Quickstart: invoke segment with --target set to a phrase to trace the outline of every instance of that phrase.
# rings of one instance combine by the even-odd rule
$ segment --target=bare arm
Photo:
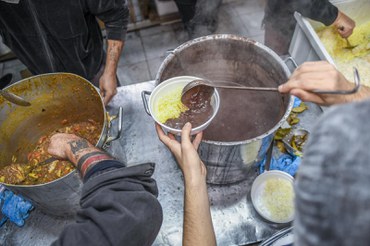
[[[308,101],[316,103],[320,105],[328,106],[329,105],[344,103],[361,100],[370,97],[370,88],[365,86],[361,86],[359,91],[355,94],[345,95],[316,94],[312,91],[316,89],[325,90],[349,90],[353,88],[354,84],[350,82],[331,64],[325,61],[321,61],[317,62],[306,62],[296,69],[287,82],[279,87],[279,91],[282,93],[289,93],[300,98],[304,101]]]
[[[99,82],[100,92],[104,99],[104,104],[107,105],[112,98],[117,92],[117,74],[116,76],[118,63],[124,44],[124,42],[119,40],[109,40],[108,38],[107,45],[107,55],[105,68]]]
[[[160,139],[170,150],[173,153],[184,176],[185,191],[184,198],[184,214],[183,237],[183,245],[196,246],[194,245],[208,246],[212,246],[216,245],[215,233],[214,232],[211,215],[206,182],[206,167],[200,159],[197,150],[202,138],[202,133],[197,134],[192,143],[190,139],[191,124],[187,123],[182,130],[181,139],[181,144],[176,141],[175,137],[171,134],[166,135],[158,124],[156,126],[157,133]]]
[[[207,245],[211,246],[216,245],[216,241],[213,228],[209,202],[207,188],[205,180],[198,184],[192,182],[191,178],[186,178],[186,175],[184,174],[185,179],[184,212],[183,239],[183,245],[187,246],[200,245]]]
[[[116,93],[117,81],[116,74],[118,62],[124,45],[124,42],[127,31],[127,27],[129,20],[129,10],[127,0],[84,0],[86,7],[86,11],[90,12],[101,20],[102,20],[106,28],[107,38],[107,53],[106,66],[102,76],[99,81],[101,93],[104,98],[104,105],[108,104],[109,102]]]

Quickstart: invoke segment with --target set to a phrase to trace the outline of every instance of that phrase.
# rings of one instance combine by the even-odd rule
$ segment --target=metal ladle
[[[29,106],[31,105],[29,102],[22,98],[12,93],[0,89],[0,95],[4,97],[4,99],[8,100],[8,101],[17,105],[24,106]],[[0,78],[0,85],[7,85],[11,82],[12,78],[12,75],[10,74],[6,74],[6,75]]]
[[[332,94],[347,95],[356,93],[359,90],[360,86],[360,78],[359,73],[357,69],[358,68],[353,67],[354,85],[354,86],[352,89],[348,90],[313,90],[314,93],[319,94]]]
[[[18,96],[12,93],[2,90],[0,90],[0,95],[2,96],[8,101],[14,104],[21,106],[29,106],[32,104],[30,103],[21,97]]]
[[[218,85],[214,84],[207,80],[201,79],[197,79],[190,82],[184,87],[182,91],[181,98],[182,103],[189,107],[194,107],[195,103],[200,99],[193,99],[200,96],[198,95],[202,95],[202,97],[205,97],[204,100],[208,100],[213,94],[215,88],[235,89],[242,90],[268,91],[274,91],[278,92],[278,87],[254,87],[234,86],[230,86]],[[353,66],[354,86],[352,89],[348,90],[311,90],[316,94],[332,94],[347,95],[356,93],[360,87],[360,78],[358,70]]]
[[[345,45],[344,49],[347,49],[351,50],[357,47],[359,45],[353,45],[349,42],[348,38],[345,38],[346,42],[346,47]]]
[[[359,45],[351,45],[351,44],[348,39],[349,38],[344,38],[346,42],[346,47],[345,45],[344,49],[348,49],[351,50],[358,46]],[[337,29],[341,31],[342,31],[346,28],[343,26],[342,26]]]
[[[201,79],[197,79],[190,82],[184,87],[182,91],[182,95],[183,95],[188,91],[195,87],[200,86],[207,86],[215,88],[235,89],[240,90],[248,90],[267,91],[278,91],[278,88],[276,87],[258,87],[238,86],[230,86],[213,84],[213,83],[207,80]]]

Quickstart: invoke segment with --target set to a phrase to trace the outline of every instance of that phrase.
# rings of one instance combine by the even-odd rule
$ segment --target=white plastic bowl
[[[289,174],[285,172],[277,170],[270,170],[272,171],[267,171],[259,175],[254,181],[252,185],[251,192],[251,197],[252,203],[256,211],[265,219],[272,222],[277,223],[287,223],[291,222],[294,218],[294,209],[291,215],[285,220],[280,220],[282,221],[275,220],[269,216],[266,212],[267,211],[262,210],[257,201],[262,192],[265,182],[271,179],[278,179],[276,178],[283,179],[289,181],[292,185],[293,187],[294,179],[290,174]]]
[[[188,76],[180,76],[174,77],[169,79],[162,82],[157,86],[155,88],[151,93],[149,99],[148,107],[149,113],[152,117],[165,131],[170,132],[177,135],[181,135],[181,129],[172,128],[160,122],[157,118],[154,111],[154,107],[156,104],[158,99],[164,92],[169,91],[180,86],[185,87],[185,85],[192,81],[192,80],[199,79],[198,77]],[[216,115],[219,109],[220,103],[220,96],[216,88],[214,92],[211,99],[211,105],[213,109],[213,113],[211,117],[207,121],[191,130],[191,135],[196,134],[206,129],[208,125],[209,125]]]

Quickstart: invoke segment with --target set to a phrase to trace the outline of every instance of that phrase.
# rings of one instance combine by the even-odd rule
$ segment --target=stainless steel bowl
[[[306,135],[308,139],[309,133],[306,129],[302,128],[293,128],[282,140],[286,149],[288,153],[292,155],[301,156],[303,155],[302,151],[297,150],[291,143],[294,136],[302,136]],[[306,139],[305,143],[307,141]]]

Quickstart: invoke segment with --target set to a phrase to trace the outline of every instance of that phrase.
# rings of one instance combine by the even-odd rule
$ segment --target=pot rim
[[[76,168],[69,173],[59,178],[46,183],[39,184],[27,185],[22,184],[20,185],[4,183],[5,182],[0,182],[0,184],[1,184],[7,187],[12,188],[10,187],[21,188],[30,188],[41,187],[47,185],[49,185],[53,183],[61,180],[62,179],[67,177],[71,175],[74,175],[74,173],[77,173],[77,169]],[[81,181],[82,183],[82,178]]]
[[[98,88],[96,87],[86,79],[83,77],[79,75],[73,73],[63,72],[55,72],[53,73],[47,73],[36,75],[20,80],[5,87],[3,90],[6,90],[11,88],[26,81],[40,77],[50,76],[61,75],[65,75],[77,77],[83,81],[95,90],[99,96],[101,105],[103,109],[103,124],[99,139],[95,145],[97,147],[101,147],[103,146],[107,136],[105,133],[105,130],[108,126],[107,119],[107,112],[101,95]],[[76,168],[69,173],[59,178],[46,183],[30,185],[23,185],[9,184],[4,182],[0,182],[0,184],[2,184],[7,187],[11,188],[12,187],[18,187],[27,188],[38,187],[53,184],[51,183],[57,182],[71,175],[75,175],[73,174],[77,172]]]
[[[255,45],[266,52],[274,58],[278,63],[281,67],[288,78],[291,74],[290,70],[281,58],[272,50],[268,47],[256,41],[249,38],[235,35],[231,34],[215,34],[197,38],[193,40],[188,41],[184,43],[172,51],[170,53],[164,60],[161,65],[157,73],[155,80],[155,87],[159,84],[160,77],[170,61],[171,61],[175,58],[176,54],[193,45],[211,40],[221,40],[228,39],[245,42]],[[223,146],[231,146],[251,143],[252,142],[263,139],[277,131],[279,127],[281,127],[289,116],[293,107],[294,100],[294,96],[290,95],[288,105],[283,116],[278,123],[275,124],[275,126],[264,133],[251,139],[241,141],[223,142],[220,141],[202,140],[203,144],[204,143]]]

